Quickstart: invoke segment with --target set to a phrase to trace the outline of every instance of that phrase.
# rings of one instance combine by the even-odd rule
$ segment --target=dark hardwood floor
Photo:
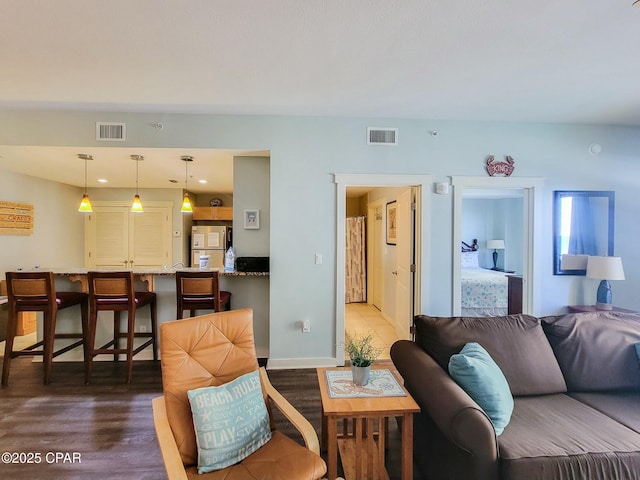
[[[158,480],[166,478],[159,449],[156,440],[151,407],[151,399],[162,394],[160,364],[149,361],[135,361],[132,385],[126,386],[124,363],[95,362],[92,385],[83,385],[83,363],[56,362],[53,366],[51,383],[45,387],[42,383],[42,363],[32,363],[30,358],[20,358],[12,361],[9,386],[0,390],[0,455],[0,479],[33,480],[117,479]],[[277,370],[267,372],[273,384],[314,426],[320,437],[321,431],[320,397],[315,369]],[[387,462],[390,478],[399,479],[399,433],[395,422],[390,422]],[[280,416],[275,416],[278,428],[293,438],[301,441],[294,428]],[[10,454],[25,454],[16,460],[33,463],[6,463],[6,452]]]

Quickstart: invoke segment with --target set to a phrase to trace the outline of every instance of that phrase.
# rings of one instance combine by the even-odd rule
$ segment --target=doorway
[[[413,187],[347,187],[346,245],[345,332],[350,335],[372,335],[374,346],[380,350],[380,359],[390,359],[390,346],[400,338],[408,338],[411,325],[413,300],[414,244],[414,214],[415,192]]]
[[[523,290],[522,295],[522,313],[534,314],[536,301],[533,293],[538,290],[534,287],[534,263],[535,253],[540,243],[538,237],[541,231],[541,197],[540,192],[544,182],[541,178],[525,177],[477,177],[453,176],[452,181],[454,188],[454,245],[461,245],[462,241],[469,240],[462,237],[462,202],[465,192],[472,190],[476,191],[505,190],[511,189],[520,191],[522,195],[522,238],[521,261]],[[452,314],[456,316],[461,314],[461,248],[454,248],[453,258],[452,287]]]
[[[419,311],[425,296],[422,291],[423,280],[420,260],[425,253],[425,239],[421,232],[429,208],[425,205],[429,200],[423,194],[430,183],[430,177],[419,175],[336,175],[334,180],[337,185],[336,274],[336,364],[344,365],[344,346],[346,306],[345,302],[346,280],[346,246],[347,188],[354,187],[383,195],[369,196],[365,207],[369,237],[375,235],[385,241],[368,242],[367,258],[368,270],[371,274],[367,275],[367,300],[358,305],[373,327],[378,322],[372,320],[375,313],[390,326],[395,338],[410,338],[414,312]],[[404,218],[393,232],[387,228],[390,216]],[[387,264],[377,265],[371,255],[381,255],[386,258]],[[395,299],[407,298],[394,303]],[[398,261],[403,263],[399,268]]]

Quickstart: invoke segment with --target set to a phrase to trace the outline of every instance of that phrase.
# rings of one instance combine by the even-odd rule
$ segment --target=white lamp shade
[[[622,262],[620,257],[590,256],[588,258],[586,275],[589,278],[604,280],[624,280],[625,278]]]
[[[495,239],[493,240],[488,240],[487,243],[487,249],[493,249],[495,250],[500,249],[504,249],[505,245],[504,240],[501,240]]]

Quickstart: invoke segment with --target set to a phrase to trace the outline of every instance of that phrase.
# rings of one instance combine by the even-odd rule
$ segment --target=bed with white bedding
[[[508,280],[506,275],[502,272],[481,268],[478,263],[478,251],[462,252],[461,273],[461,315],[466,316],[499,316],[507,314],[508,300]]]

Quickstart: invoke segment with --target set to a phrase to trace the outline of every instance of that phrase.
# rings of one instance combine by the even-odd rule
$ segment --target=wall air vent
[[[119,141],[124,142],[126,139],[126,124],[122,122],[96,122],[96,141]]]
[[[398,128],[383,128],[367,127],[367,145],[379,145],[394,146],[398,145]]]

